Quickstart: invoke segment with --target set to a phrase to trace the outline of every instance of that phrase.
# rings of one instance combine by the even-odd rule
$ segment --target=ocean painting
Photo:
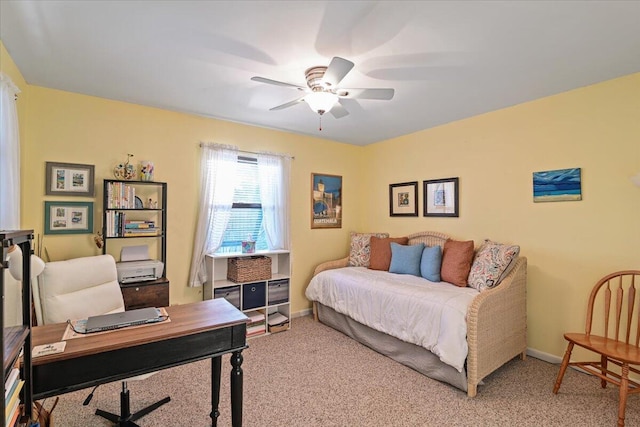
[[[572,169],[566,169],[538,172],[533,172],[533,198],[534,202],[571,201],[581,200],[581,168],[574,168]]]

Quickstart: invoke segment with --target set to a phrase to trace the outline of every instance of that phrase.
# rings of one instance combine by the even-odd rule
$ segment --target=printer
[[[163,274],[164,266],[163,262],[156,260],[139,260],[137,261],[129,261],[117,262],[116,264],[118,279],[119,283],[127,283],[154,280],[161,278]]]
[[[135,282],[156,280],[163,276],[164,267],[164,263],[158,260],[150,259],[147,245],[135,246],[123,247],[121,251],[121,261],[116,263],[118,281],[121,283],[130,283]]]

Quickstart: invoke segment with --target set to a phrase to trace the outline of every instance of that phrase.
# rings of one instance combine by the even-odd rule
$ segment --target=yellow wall
[[[237,145],[240,149],[251,151],[266,150],[291,154],[296,157],[292,164],[292,247],[294,251],[292,286],[292,310],[296,312],[308,307],[303,290],[315,266],[321,259],[330,259],[336,242],[346,242],[349,229],[356,227],[360,217],[357,196],[358,167],[355,153],[362,148],[319,139],[178,113],[39,87],[31,86],[28,114],[30,125],[24,153],[29,165],[24,176],[28,196],[23,214],[24,225],[42,230],[43,218],[43,200],[61,200],[70,198],[44,196],[45,161],[94,164],[96,177],[95,226],[96,232],[101,224],[102,178],[112,178],[113,165],[125,160],[127,152],[134,154],[133,162],[143,159],[152,160],[155,166],[155,180],[168,182],[168,212],[167,265],[172,305],[201,299],[201,288],[187,288],[188,275],[199,199],[199,141],[206,141]],[[343,175],[346,213],[344,228],[337,230],[310,230],[310,177],[311,171]],[[89,235],[46,235],[44,245],[53,260],[100,253]]]
[[[387,231],[397,236],[423,230],[443,231],[458,239],[472,239],[479,243],[485,238],[522,245],[522,254],[529,258],[528,305],[529,347],[560,356],[564,350],[563,331],[582,329],[587,291],[600,276],[620,268],[640,268],[638,245],[640,238],[640,191],[628,178],[640,171],[640,74],[635,74],[360,148],[324,140],[32,86],[25,84],[0,42],[2,67],[22,89],[20,116],[23,146],[23,226],[42,234],[44,200],[68,200],[44,195],[44,161],[92,164],[96,165],[95,230],[101,225],[101,179],[111,177],[112,167],[133,152],[135,161],[145,158],[155,162],[157,180],[169,182],[168,272],[171,283],[171,304],[200,300],[200,290],[186,287],[197,210],[200,140],[232,144],[248,151],[265,150],[289,153],[295,157],[292,169],[292,241],[293,249],[292,312],[298,312],[310,306],[303,293],[316,263],[347,255],[349,231]],[[460,218],[389,218],[388,184],[393,183],[460,176]],[[344,190],[343,229],[310,230],[310,172],[342,175]],[[578,202],[532,203],[532,171],[582,167],[583,200]],[[53,260],[99,253],[90,235],[48,236],[43,240]]]
[[[559,356],[564,350],[563,332],[583,330],[588,293],[599,277],[619,269],[640,268],[640,189],[631,183],[629,178],[640,171],[640,73],[624,77],[367,146],[362,180],[374,191],[363,194],[360,200],[365,212],[363,228],[400,235],[422,230],[442,231],[457,239],[474,239],[478,245],[484,238],[520,245],[522,254],[528,257],[528,347]],[[419,180],[421,189],[423,179],[460,177],[460,218],[390,218],[388,214],[388,184]],[[532,198],[532,172],[574,167],[582,168],[582,201],[545,203],[533,203]],[[419,196],[422,216],[422,189]]]

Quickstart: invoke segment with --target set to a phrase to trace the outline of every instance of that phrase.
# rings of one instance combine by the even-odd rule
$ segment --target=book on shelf
[[[15,427],[19,425],[21,426],[25,424],[18,424],[18,419],[21,414],[21,408],[19,404],[19,402],[17,402],[14,409],[13,408],[12,414],[10,419],[5,419],[5,426],[10,427]]]
[[[135,209],[135,187],[126,184],[122,182],[112,182],[107,184],[107,198],[108,208],[113,209]]]
[[[245,313],[245,314],[250,320],[249,324],[251,324],[259,322],[264,322],[265,320],[265,315],[263,312],[259,311],[250,311]]]
[[[124,233],[122,234],[124,237],[128,237],[151,236],[159,236],[160,234],[160,230],[154,229],[143,229],[137,230],[129,229],[125,229]]]
[[[155,222],[153,221],[138,221],[126,220],[125,223],[125,229],[151,229],[155,228]]]
[[[8,402],[5,398],[5,420],[9,420],[13,415],[13,411],[20,401],[20,391],[24,384],[24,380],[19,380],[16,387],[15,386],[13,393],[9,397]]]
[[[21,382],[23,382],[22,380],[18,379],[5,391],[5,408],[8,407],[15,393],[19,391],[22,386]]]
[[[246,333],[247,337],[258,335],[266,333],[266,327],[264,323],[263,324],[255,326],[251,326],[247,327]]]
[[[17,368],[13,368],[9,374],[6,381],[5,382],[5,401],[8,396],[10,392],[11,387],[15,384],[18,379],[19,373],[19,369]]]

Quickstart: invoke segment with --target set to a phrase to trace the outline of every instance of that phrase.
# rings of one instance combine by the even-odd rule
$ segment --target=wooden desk
[[[241,367],[243,358],[241,353],[246,347],[246,326],[248,318],[223,298],[189,304],[167,307],[171,321],[137,328],[125,328],[105,333],[68,340],[64,353],[33,358],[33,399],[40,399],[167,368],[208,358],[212,358],[212,411],[210,415],[213,425],[217,424],[220,387],[221,359],[222,354],[232,353],[231,390],[232,425],[240,427],[242,423],[242,397],[243,375]],[[33,346],[61,341],[66,323],[33,327]]]

